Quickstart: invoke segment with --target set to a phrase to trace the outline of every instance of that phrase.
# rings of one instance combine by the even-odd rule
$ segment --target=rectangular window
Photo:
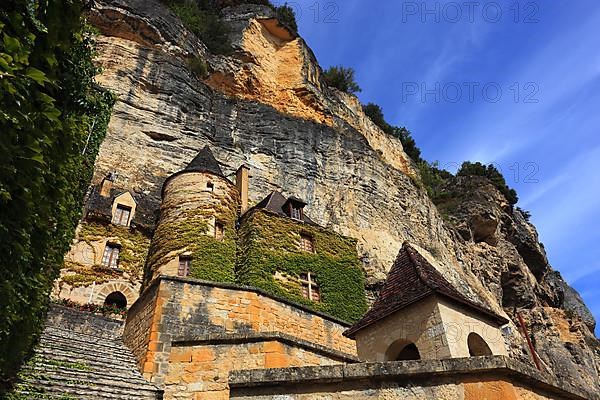
[[[131,207],[123,206],[125,205],[118,204],[115,211],[113,218],[112,223],[117,225],[128,226],[131,213]]]
[[[301,234],[300,249],[302,251],[308,252],[310,253],[314,253],[314,241],[311,235]]]
[[[224,239],[224,232],[225,228],[223,224],[219,222],[216,222],[215,225],[215,238],[220,241],[223,241]]]
[[[179,261],[178,276],[182,277],[186,277],[189,276],[190,272],[191,264],[192,259],[189,257],[179,257]]]
[[[301,208],[294,207],[294,206],[290,204],[290,214],[291,218],[299,220],[301,220],[303,219],[302,210]]]
[[[120,249],[118,245],[107,243],[104,250],[102,262],[102,266],[109,268],[117,268]]]
[[[301,273],[300,276],[300,281],[302,289],[302,295],[306,298],[315,302],[320,302],[321,300],[320,290],[319,286],[316,282],[314,274],[308,273]]]

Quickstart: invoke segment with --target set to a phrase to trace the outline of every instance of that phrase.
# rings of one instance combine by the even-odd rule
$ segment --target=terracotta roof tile
[[[354,339],[357,332],[378,321],[431,295],[437,294],[469,308],[495,322],[499,325],[503,325],[509,322],[505,318],[467,298],[452,286],[448,280],[417,251],[409,243],[405,243],[402,248],[391,269],[379,297],[368,312],[354,325],[343,334]]]

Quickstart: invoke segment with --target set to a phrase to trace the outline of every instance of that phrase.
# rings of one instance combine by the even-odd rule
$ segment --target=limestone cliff
[[[119,171],[118,185],[143,196],[147,214],[158,211],[161,187],[166,177],[185,166],[202,146],[210,145],[226,174],[233,173],[242,162],[251,166],[251,202],[257,202],[275,189],[301,197],[309,203],[309,215],[316,222],[358,239],[358,249],[373,296],[404,241],[409,240],[428,250],[444,274],[468,296],[506,314],[516,324],[513,308],[520,309],[545,367],[577,385],[600,389],[597,382],[600,353],[592,331],[595,321],[577,294],[550,268],[534,227],[508,205],[502,195],[484,180],[460,179],[449,189],[448,202],[439,205],[441,214],[418,183],[416,173],[398,140],[385,135],[363,114],[358,99],[326,87],[320,80],[321,69],[307,44],[278,25],[270,9],[257,6],[241,6],[225,9],[222,16],[230,25],[235,52],[230,56],[215,56],[163,5],[156,0],[98,0],[89,20],[100,29],[98,61],[104,70],[98,81],[118,96],[108,134],[98,157],[93,184],[97,184],[108,172]],[[515,324],[504,331],[513,355],[530,361],[525,340]],[[209,76],[202,81],[188,68],[188,60],[197,56],[208,64]]]

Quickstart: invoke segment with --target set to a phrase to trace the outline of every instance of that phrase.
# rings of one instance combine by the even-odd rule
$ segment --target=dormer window
[[[290,204],[290,214],[291,218],[299,220],[302,220],[302,209],[294,206],[293,204]]]
[[[131,214],[132,208],[121,204],[117,204],[113,217],[112,223],[116,225],[128,226]]]
[[[116,244],[112,243],[107,243],[104,250],[102,261],[102,265],[103,267],[116,269],[118,265],[118,262],[120,250],[120,246]]]
[[[320,290],[319,286],[316,281],[316,276],[309,272],[300,274],[300,281],[302,288],[302,295],[306,298],[315,302],[321,302]]]
[[[214,183],[210,182],[208,182],[207,185],[207,190],[211,192],[215,191],[214,190]]]
[[[289,198],[285,204],[283,208],[287,215],[292,218],[300,221],[304,221],[304,215],[303,210],[306,204],[303,201],[296,198]]]

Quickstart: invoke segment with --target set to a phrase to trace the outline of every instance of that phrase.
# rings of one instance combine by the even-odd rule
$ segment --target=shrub
[[[387,134],[399,138],[403,146],[405,152],[411,159],[417,163],[424,162],[424,161],[421,157],[421,152],[411,134],[405,127],[399,127],[393,126],[386,122],[383,111],[379,105],[373,103],[369,103],[363,106],[363,110],[370,119]]]
[[[274,8],[276,17],[281,24],[288,29],[294,34],[298,34],[298,29],[295,12],[292,7],[290,7],[287,3],[283,5]]]
[[[323,80],[328,86],[336,88],[341,91],[351,94],[359,93],[361,89],[355,80],[355,72],[352,68],[348,68],[341,66],[332,66],[327,70],[323,72]]]
[[[472,163],[467,161],[463,163],[456,176],[479,176],[486,177],[505,197],[512,206],[518,202],[518,197],[516,191],[508,186],[502,174],[491,164],[487,166],[479,162]]]
[[[213,2],[207,0],[203,0],[196,2],[185,0],[164,0],[169,7],[181,20],[185,27],[196,35],[207,47],[213,54],[230,54],[232,50],[231,44],[229,38],[229,30],[226,24],[219,19],[219,8],[215,6]]]
[[[93,35],[81,17],[83,2],[76,0],[4,0],[0,20],[0,110],[0,259],[0,383],[0,392],[15,373],[40,332],[51,288],[70,246],[81,212],[83,198],[90,182],[95,159],[109,120],[113,97],[95,86],[94,77],[99,70],[93,65],[94,49]]]
[[[208,69],[207,65],[205,61],[198,57],[194,57],[188,60],[188,65],[190,69],[199,79],[203,79],[207,77],[208,75]]]

